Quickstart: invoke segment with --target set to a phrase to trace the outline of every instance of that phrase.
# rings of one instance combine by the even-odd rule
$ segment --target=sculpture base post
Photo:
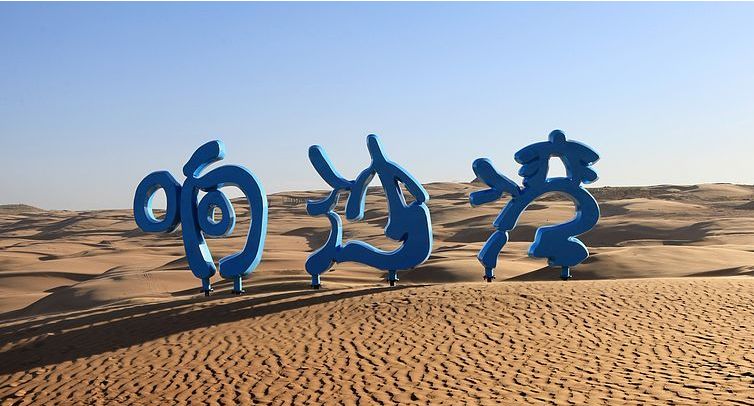
[[[560,278],[565,281],[566,281],[572,278],[572,276],[570,272],[570,268],[567,266],[563,266],[561,269],[561,271]]]
[[[320,275],[318,274],[314,275],[312,275],[312,279],[311,286],[313,289],[320,289],[321,287]]]
[[[494,268],[490,268],[486,267],[485,269],[485,273],[484,278],[488,283],[493,281],[495,278],[494,272]]]
[[[231,292],[232,294],[239,295],[246,293],[243,289],[242,277],[241,276],[237,276],[233,278],[233,288]]]
[[[397,276],[397,271],[395,270],[389,270],[387,280],[390,286],[395,286],[396,282],[400,279]]]
[[[209,278],[202,278],[202,288],[200,292],[205,294],[203,295],[208,296],[209,296],[213,289],[211,285],[210,280]]]

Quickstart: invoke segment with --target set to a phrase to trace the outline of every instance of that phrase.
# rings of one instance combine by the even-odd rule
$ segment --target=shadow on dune
[[[604,217],[608,217],[624,215],[629,213],[631,211],[626,207],[627,203],[620,204],[610,203],[600,203],[599,206],[600,212],[600,216],[604,218]]]
[[[246,320],[304,307],[383,292],[387,289],[395,290],[417,286],[413,285],[390,288],[381,287],[349,291],[299,291],[261,297],[237,299],[230,302],[200,307],[194,305],[229,298],[216,296],[203,300],[194,298],[190,299],[121,308],[100,313],[94,313],[71,319],[61,318],[51,324],[46,320],[43,324],[23,329],[16,325],[0,329],[0,347],[5,347],[22,339],[37,337],[28,344],[5,351],[0,356],[0,374],[9,374],[47,365],[51,365],[125,348],[181,332],[242,320]]]
[[[85,314],[100,313],[101,317],[100,322],[113,318],[106,315],[106,312],[124,308],[134,308],[141,305],[109,303],[97,305],[90,302],[86,302],[77,307],[61,308],[60,302],[71,301],[70,299],[54,295],[48,295],[23,308],[0,314],[0,320],[12,326],[8,328],[0,327],[0,337],[9,331],[18,331],[42,323],[41,321],[32,321],[13,324],[14,320],[40,315],[44,315],[44,324],[49,324],[58,320],[75,318]],[[165,306],[178,306],[195,303],[202,300],[210,301],[228,298],[226,290],[230,290],[232,282],[224,279],[213,283],[213,287],[216,291],[212,296],[204,298],[200,296],[199,288],[195,287],[169,293],[172,297],[183,300],[166,302]],[[301,277],[299,281],[288,280],[281,282],[254,284],[248,285],[244,287],[247,297],[261,294],[284,293],[310,290],[309,279]],[[157,308],[161,307],[161,303],[154,303],[147,305]],[[17,334],[16,339],[20,339],[26,337]],[[64,290],[68,287],[61,287],[58,291]],[[103,313],[101,306],[107,306]],[[49,308],[57,310],[51,313]]]
[[[446,264],[429,265],[425,264],[410,271],[400,273],[399,276],[402,283],[406,282],[415,284],[446,283],[475,282],[482,280],[483,271],[476,269],[469,269],[453,267]]]
[[[467,243],[485,242],[495,230],[488,227],[480,228],[469,228],[458,231],[453,235],[446,239],[447,242],[459,242],[469,244]]]
[[[64,279],[68,279],[75,282],[80,282],[96,277],[93,275],[73,272],[55,271],[8,271],[0,273],[0,279],[10,278],[29,277],[59,278]]]
[[[296,280],[286,280],[281,282],[256,284],[245,283],[244,289],[247,295],[254,295],[268,293],[280,293],[310,289],[310,280],[308,276],[301,276]],[[217,290],[225,289],[230,290],[232,287],[232,281],[223,279],[212,284],[213,288]],[[188,296],[198,294],[199,288],[197,287],[171,293],[174,296]],[[211,297],[222,295],[222,297],[227,297],[224,292],[217,292]]]
[[[553,267],[545,266],[545,267],[523,274],[511,278],[503,279],[506,281],[559,281],[560,269],[559,267]],[[616,279],[605,273],[594,272],[579,268],[577,273],[574,271],[574,279],[579,280],[593,280]]]
[[[695,273],[690,275],[692,277],[719,277],[742,276],[754,276],[754,269],[748,265],[743,267],[736,267],[714,270]]]
[[[629,241],[644,240],[658,241],[667,245],[674,245],[685,244],[702,241],[715,228],[715,223],[711,221],[704,221],[681,227],[661,228],[632,223],[608,225],[598,224],[595,228],[577,238],[581,239],[587,246],[594,247],[615,247]]]
[[[314,250],[322,246],[328,238],[331,229],[324,227],[301,227],[288,231],[284,232],[280,235],[287,236],[293,236],[306,238],[309,249]]]

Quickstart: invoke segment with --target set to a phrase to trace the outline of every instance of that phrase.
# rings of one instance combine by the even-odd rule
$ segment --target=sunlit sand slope
[[[688,278],[601,281],[481,283],[314,291],[310,290],[240,297],[223,295],[94,309],[55,317],[32,319],[5,324],[0,331],[0,395],[6,404],[188,404],[396,404],[520,404],[543,401],[559,404],[705,404],[754,404],[754,354],[751,337],[751,319],[754,312],[754,278]]]

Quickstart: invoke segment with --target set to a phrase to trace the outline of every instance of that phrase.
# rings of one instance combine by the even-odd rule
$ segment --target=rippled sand
[[[727,278],[562,282],[471,283],[390,288],[361,288],[338,291],[302,291],[256,297],[195,299],[97,310],[3,327],[1,395],[33,403],[72,402],[110,404],[114,402],[143,403],[178,402],[302,404],[447,404],[543,401],[568,404],[636,402],[650,404],[670,403],[754,403],[754,354],[751,337],[751,318],[754,313],[754,280]]]

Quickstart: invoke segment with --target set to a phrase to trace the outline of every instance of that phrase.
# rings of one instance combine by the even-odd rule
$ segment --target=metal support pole
[[[311,287],[314,289],[320,289],[321,287],[320,275],[318,274],[314,274],[316,275],[312,275],[311,280]]]
[[[211,285],[210,280],[209,278],[202,278],[202,288],[200,292],[205,294],[203,295],[208,296],[209,296],[213,289]]]
[[[389,270],[388,272],[388,276],[387,280],[390,286],[395,286],[396,282],[399,280],[397,276],[397,271],[395,270]]]
[[[488,283],[493,281],[495,278],[494,272],[494,268],[486,267],[485,268],[485,273],[484,278]]]
[[[242,282],[242,277],[240,276],[235,276],[233,280],[233,288],[232,293],[236,295],[240,295],[244,293]]]

